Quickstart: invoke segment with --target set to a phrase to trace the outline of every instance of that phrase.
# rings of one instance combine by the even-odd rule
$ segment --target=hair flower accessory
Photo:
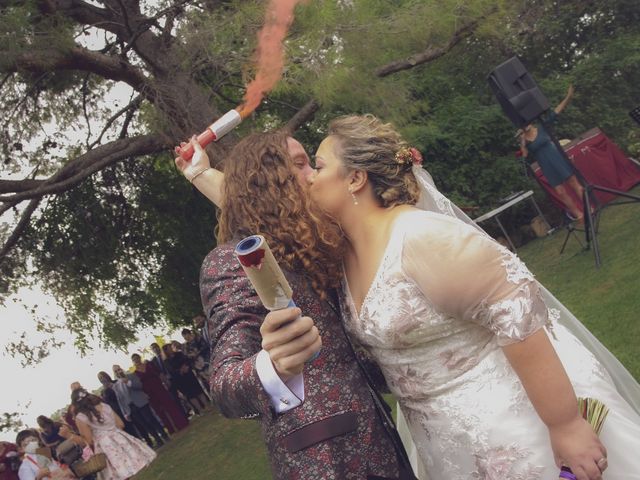
[[[85,391],[81,390],[78,394],[78,399],[84,399],[87,395],[87,393]]]
[[[395,158],[396,162],[403,165],[411,164],[416,165],[422,165],[423,159],[422,155],[416,148],[412,147],[403,147],[396,153]]]

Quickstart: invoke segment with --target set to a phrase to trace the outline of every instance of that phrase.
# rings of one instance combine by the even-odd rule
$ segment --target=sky
[[[139,340],[131,345],[127,352],[106,350],[94,342],[94,350],[83,358],[73,345],[73,338],[67,331],[61,330],[55,334],[56,340],[64,341],[65,345],[55,350],[38,365],[22,367],[19,358],[14,358],[6,352],[5,345],[12,341],[18,341],[21,334],[26,330],[29,344],[37,344],[47,336],[36,331],[35,322],[28,308],[14,302],[7,302],[6,307],[0,307],[0,360],[0,413],[18,411],[23,413],[21,420],[29,426],[36,426],[35,419],[40,414],[49,415],[68,404],[70,396],[70,384],[78,380],[86,389],[93,390],[100,386],[96,376],[98,371],[103,370],[111,373],[112,365],[118,363],[125,367],[131,366],[130,354],[140,352],[155,340],[155,335],[162,335],[166,338],[182,340],[179,331],[165,332],[160,328],[155,331],[149,330],[141,332]],[[64,318],[64,314],[53,298],[36,289],[30,290],[23,289],[18,294],[27,306],[37,305],[39,315],[46,315],[55,321],[56,317]],[[0,432],[0,440],[15,441],[15,432]]]

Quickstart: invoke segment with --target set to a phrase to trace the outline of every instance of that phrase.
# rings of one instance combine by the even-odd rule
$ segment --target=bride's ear
[[[349,181],[348,186],[350,192],[356,193],[360,191],[364,188],[368,181],[368,176],[366,170],[354,170],[349,173],[348,179]]]

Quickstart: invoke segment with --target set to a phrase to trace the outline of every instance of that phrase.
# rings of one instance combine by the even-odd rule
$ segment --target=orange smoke
[[[264,25],[258,34],[258,43],[255,54],[257,70],[256,77],[247,87],[243,104],[237,109],[243,119],[255,110],[262,100],[265,94],[272,90],[282,76],[284,65],[284,47],[283,42],[288,30],[294,19],[294,10],[297,4],[305,0],[270,0],[266,10]]]

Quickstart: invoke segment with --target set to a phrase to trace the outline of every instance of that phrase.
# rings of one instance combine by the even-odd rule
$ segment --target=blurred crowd
[[[15,443],[0,442],[0,480],[33,480],[79,478],[103,480],[125,480],[152,462],[156,455],[155,451],[169,441],[174,434],[188,427],[190,419],[212,408],[208,390],[209,342],[204,315],[193,318],[193,328],[185,328],[181,331],[184,342],[151,343],[147,359],[135,352],[131,357],[131,366],[126,369],[116,363],[111,369],[112,375],[103,370],[97,373],[101,388],[91,394],[78,381],[71,384],[71,401],[64,414],[56,420],[40,414],[37,418],[37,428],[24,429],[18,433]],[[106,459],[106,465],[101,464],[100,471],[84,475],[80,471],[91,470],[90,465],[101,463],[92,458],[101,453],[101,460]]]

